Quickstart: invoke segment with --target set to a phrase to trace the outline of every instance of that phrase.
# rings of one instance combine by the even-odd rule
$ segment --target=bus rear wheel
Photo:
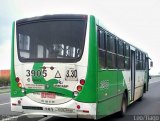
[[[126,113],[127,107],[128,102],[127,104],[128,101],[127,100],[126,94],[123,94],[122,102],[121,105],[121,109],[118,114],[119,117],[123,117]]]

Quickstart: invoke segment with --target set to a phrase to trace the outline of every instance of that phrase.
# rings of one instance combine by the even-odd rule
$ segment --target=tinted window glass
[[[125,57],[125,69],[130,69],[130,58]]]
[[[99,50],[99,60],[100,68],[105,68],[105,56],[106,56],[104,51]]]
[[[112,69],[116,68],[116,55],[112,53],[107,52],[107,68]]]
[[[117,62],[119,70],[120,69],[124,69],[124,57],[123,56],[119,56],[118,54],[117,58]]]
[[[125,48],[126,46],[125,51],[125,56],[129,57],[130,55],[130,48],[128,44],[126,44]]]
[[[39,22],[20,24],[17,25],[17,36],[18,48],[19,56],[22,61],[41,61],[39,60],[46,61],[60,61],[62,60],[71,62],[77,60],[82,55],[84,43],[86,27],[86,21],[84,20],[66,20],[60,19],[62,20],[56,20],[41,22],[39,20]],[[43,53],[40,54],[39,51]]]
[[[120,39],[118,42],[118,54],[123,55],[124,48],[124,44]]]
[[[105,31],[101,30],[98,26],[98,36],[99,50],[99,64],[101,69],[102,67],[102,69],[106,67],[106,55],[105,46],[106,48],[105,44],[106,43],[105,40],[106,42],[105,38],[106,39],[105,35]]]
[[[100,30],[98,31],[99,33],[99,48],[106,50],[105,49],[105,35],[104,31]]]
[[[110,35],[107,35],[107,41],[108,39],[107,44],[107,50],[113,52],[115,52],[115,38]]]

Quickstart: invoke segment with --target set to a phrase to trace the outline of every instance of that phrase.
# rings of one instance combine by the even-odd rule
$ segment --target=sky
[[[95,15],[108,30],[115,34],[119,37],[144,51],[148,53],[153,62],[153,67],[150,71],[152,75],[160,74],[160,53],[159,55],[160,49],[160,12],[159,14],[160,8],[160,0],[1,0],[0,9],[0,69],[10,69],[10,62],[11,42],[12,24],[15,20],[24,18],[37,16],[54,14],[61,13],[77,13],[90,14]]]

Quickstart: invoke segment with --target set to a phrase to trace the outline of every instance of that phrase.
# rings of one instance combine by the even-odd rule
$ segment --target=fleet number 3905
[[[46,77],[47,75],[47,70],[26,70],[26,76],[28,77],[33,76],[42,77],[40,76]]]

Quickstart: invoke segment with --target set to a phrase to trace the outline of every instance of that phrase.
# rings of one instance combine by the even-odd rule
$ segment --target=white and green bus
[[[149,74],[149,59],[148,54],[133,46],[113,34],[106,29],[100,23],[93,15],[67,14],[58,14],[56,15],[50,15],[23,19],[13,22],[11,65],[11,110],[19,112],[28,113],[35,115],[50,115],[62,117],[98,119],[117,112],[121,115],[125,114],[128,105],[139,99],[142,99],[144,93],[148,90]]]

